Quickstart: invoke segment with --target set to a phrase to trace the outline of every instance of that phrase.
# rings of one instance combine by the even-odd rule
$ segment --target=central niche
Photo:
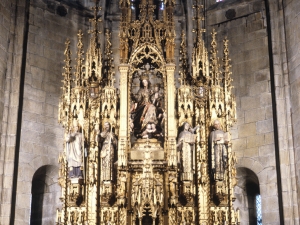
[[[132,77],[130,97],[131,105],[129,111],[129,120],[131,139],[131,144],[134,144],[138,139],[139,141],[152,139],[156,140],[162,144],[164,139],[165,113],[165,90],[163,78],[163,74],[157,66],[157,64],[152,62],[152,59],[145,62],[141,66],[132,73]]]
[[[130,61],[131,67],[130,79],[131,83],[130,90],[129,123],[131,142],[132,147],[136,141],[151,140],[156,140],[162,145],[164,140],[165,132],[165,101],[166,103],[165,94],[165,70],[164,61],[158,49],[154,46],[144,44],[133,54]]]

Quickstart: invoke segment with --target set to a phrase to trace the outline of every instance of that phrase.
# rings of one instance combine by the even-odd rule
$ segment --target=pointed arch
[[[159,69],[160,68],[164,67],[166,64],[163,54],[159,48],[155,45],[150,43],[144,43],[134,50],[134,51],[131,55],[130,59],[129,60],[129,64],[131,64],[134,68],[138,68],[146,62],[149,61],[154,65],[154,67]]]

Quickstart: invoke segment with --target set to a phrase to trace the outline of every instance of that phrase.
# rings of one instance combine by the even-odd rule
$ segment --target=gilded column
[[[167,113],[168,117],[167,122],[167,126],[168,144],[169,142],[168,150],[169,148],[168,156],[168,160],[169,166],[173,165],[177,165],[176,152],[175,145],[176,147],[176,140],[177,130],[175,116],[175,87],[174,78],[175,64],[171,63],[166,65],[167,79]]]
[[[118,166],[126,166],[127,164],[127,159],[126,155],[127,155],[126,151],[127,147],[128,129],[128,108],[127,103],[128,105],[128,77],[129,65],[125,64],[119,67],[120,75],[120,122],[119,120],[120,128],[119,132],[118,153]]]

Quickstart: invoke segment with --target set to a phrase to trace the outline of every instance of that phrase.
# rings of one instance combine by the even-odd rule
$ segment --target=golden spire
[[[90,41],[88,50],[87,50],[85,67],[86,71],[85,72],[85,78],[87,81],[87,85],[90,85],[91,82],[100,84],[102,77],[102,57],[100,45],[98,38],[99,33],[101,33],[98,28],[99,24],[97,23],[102,21],[98,17],[98,13],[100,9],[102,8],[97,6],[97,2],[96,1],[96,6],[91,8],[92,9],[94,13],[94,17],[90,20],[92,27],[93,28],[89,31],[90,37]]]
[[[111,33],[109,29],[106,29],[105,32],[106,42],[104,54],[105,56],[105,61],[104,70],[106,74],[107,79],[106,84],[109,86],[114,86],[114,79],[115,81],[114,74],[114,67],[112,53],[111,46],[112,48],[111,39]]]
[[[83,48],[83,44],[82,39],[83,35],[82,30],[79,30],[78,35],[77,33],[78,38],[77,49],[77,56],[76,60],[77,62],[75,76],[75,84],[77,87],[81,87],[83,84],[83,73],[82,69],[83,65],[83,55],[84,53]]]
[[[205,31],[205,29],[203,29],[203,23],[204,19],[203,12],[203,5],[198,1],[200,0],[196,0],[193,6],[194,11],[194,15],[193,20],[194,20],[196,24],[194,29],[193,30],[194,34],[195,32],[194,39],[194,45],[198,47],[200,47],[202,42],[203,42],[203,34]]]
[[[179,53],[180,53],[180,57],[179,59],[180,63],[179,68],[180,66],[179,72],[180,76],[179,80],[180,80],[181,85],[185,84],[186,79],[188,74],[189,69],[188,64],[187,54],[186,41],[186,35],[184,30],[182,30],[181,37],[181,41]]]
[[[212,34],[211,49],[210,54],[211,52],[210,61],[210,76],[212,84],[213,85],[219,85],[220,81],[219,63],[218,65],[219,58],[217,56],[218,52],[217,48],[216,33],[214,29],[213,30],[211,34]]]
[[[223,56],[223,70],[224,68],[223,77],[224,91],[225,95],[224,97],[226,113],[225,118],[225,130],[229,132],[229,129],[236,120],[236,105],[235,98],[232,92],[232,88],[233,88],[232,84],[232,80],[231,76],[232,72],[230,72],[231,65],[230,64],[231,61],[229,57],[228,38],[227,40],[227,36],[223,41],[224,45]]]
[[[70,40],[68,38],[65,44],[66,44],[66,48],[64,52],[65,58],[64,63],[65,61],[64,71],[62,75],[64,79],[62,80],[63,84],[62,89],[62,94],[60,99],[59,108],[58,122],[62,124],[66,129],[69,129],[68,123],[69,119],[69,115],[70,109],[69,110],[70,104],[71,90],[72,74],[71,69],[72,71],[71,62],[71,61]]]

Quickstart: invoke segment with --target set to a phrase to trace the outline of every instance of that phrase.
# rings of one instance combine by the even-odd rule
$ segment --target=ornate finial
[[[100,44],[98,40],[98,34],[101,33],[98,29],[98,22],[101,21],[98,17],[98,13],[100,9],[102,8],[97,6],[97,5],[99,1],[95,1],[95,5],[92,9],[94,13],[94,17],[90,20],[92,29],[89,31],[90,35],[89,47],[87,51],[86,58],[85,75],[86,85],[90,86],[91,82],[97,83],[100,84],[102,77],[102,56],[101,51]]]
[[[102,11],[102,8],[98,6],[98,1],[95,1],[95,6],[91,8],[93,11],[94,16],[93,17],[90,21],[92,25],[92,30],[89,31],[89,33],[91,33],[95,35],[101,32],[98,32],[98,22],[101,22],[101,20],[102,19],[98,18],[98,14],[101,9]]]
[[[76,86],[82,86],[83,84],[82,64],[83,60],[83,55],[84,53],[83,48],[83,44],[82,39],[83,35],[82,30],[79,30],[78,35],[77,33],[78,38],[77,49],[77,58],[76,60],[77,62],[75,76],[75,82]]]
[[[112,86],[114,85],[114,73],[113,69],[114,69],[112,53],[111,46],[112,48],[111,39],[111,31],[107,28],[106,27],[105,32],[106,42],[104,54],[105,56],[104,71],[106,71],[107,75],[106,73],[107,81],[107,85]]]
[[[230,73],[230,71],[229,71],[231,67],[230,62],[231,60],[229,58],[228,40],[226,36],[225,39],[223,41],[224,45],[223,56],[223,63],[224,61],[223,68],[225,73]]]
[[[203,37],[202,35],[205,31],[204,27],[204,23],[202,22],[204,19],[203,6],[199,1],[195,1],[194,6],[193,4],[194,13],[195,17],[194,15],[193,19],[195,22],[195,23],[193,30],[194,34],[195,32],[194,39],[194,45],[197,46],[199,45],[199,43],[203,42]]]
[[[211,69],[210,71],[212,83],[214,85],[219,85],[220,78],[219,77],[220,74],[219,69],[219,65],[218,63],[219,59],[217,56],[218,50],[217,52],[217,47],[216,34],[217,34],[213,28],[212,34],[211,49],[210,54],[211,52],[210,62],[211,60],[210,69]]]
[[[186,35],[184,30],[182,30],[181,37],[180,52],[180,56],[179,61],[181,62],[180,65],[180,72],[179,70],[180,76],[180,80],[181,84],[185,84],[188,73],[189,68],[188,65],[187,55],[186,40]]]
[[[65,78],[66,79],[70,79],[71,71],[72,67],[71,66],[71,56],[70,45],[70,41],[68,38],[65,43],[66,44],[66,48],[64,52],[65,58],[64,63],[65,61],[65,67],[64,65],[65,73],[64,71],[63,75]]]
[[[231,68],[229,56],[228,41],[227,37],[225,37],[225,39],[223,41],[224,45],[223,56],[223,60],[224,77],[224,84],[226,89],[227,87],[229,92],[230,91],[232,87],[231,86],[232,77],[231,79],[230,74],[231,76],[230,68]]]
[[[64,72],[62,73],[63,79],[62,94],[60,98],[59,109],[58,118],[58,122],[62,124],[66,129],[69,129],[69,111],[71,92],[71,88],[72,76],[71,69],[72,71],[71,62],[71,61],[70,40],[68,38],[66,42],[65,41],[66,47],[64,52],[65,58],[64,63],[65,61]]]
[[[230,72],[230,68],[231,68],[229,55],[228,40],[226,36],[223,42],[224,46],[223,55],[223,68],[224,70],[223,75],[223,80],[225,96],[224,95],[226,112],[225,129],[227,131],[229,131],[229,129],[236,120],[236,103],[234,95],[232,93],[232,88],[233,88],[232,84],[232,80],[231,76],[232,72]]]
[[[91,24],[92,29],[87,32],[91,35],[90,40],[90,48],[91,54],[96,55],[97,53],[97,49],[99,45],[98,42],[98,34],[102,32],[98,30],[98,22],[99,22],[103,21],[99,18],[98,14],[101,9],[101,7],[98,7],[98,1],[95,1],[95,6],[91,8],[93,11],[94,16],[93,18],[89,20]]]

